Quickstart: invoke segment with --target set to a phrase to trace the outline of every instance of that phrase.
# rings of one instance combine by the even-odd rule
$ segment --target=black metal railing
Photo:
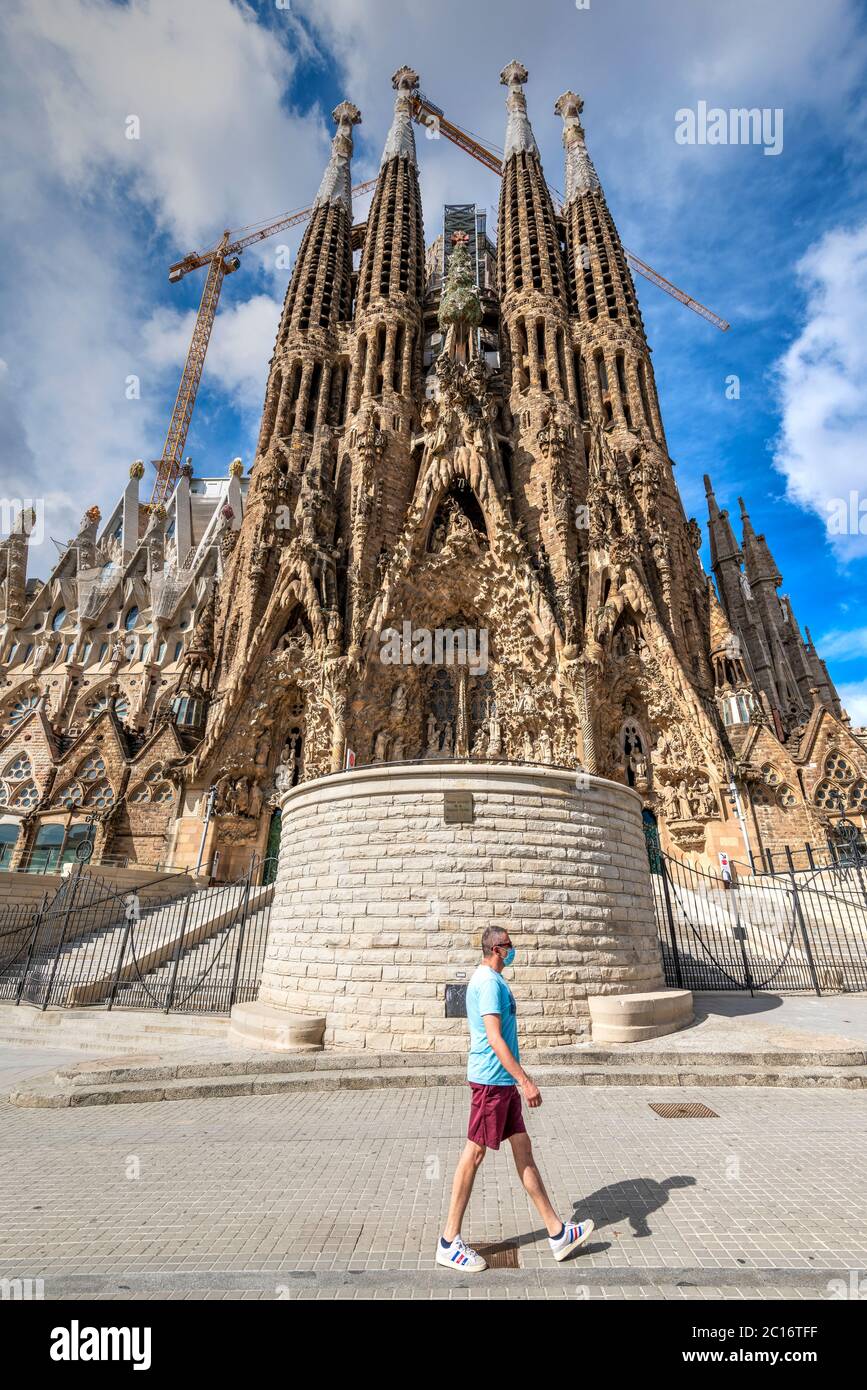
[[[121,893],[79,864],[51,898],[47,893],[34,907],[19,908],[0,921],[0,1000],[38,1006],[138,1008],[191,1013],[228,1013],[235,1003],[256,999],[261,973],[274,886],[262,884],[262,865],[254,859],[246,876],[237,882],[197,890],[191,879],[171,896],[150,897],[135,888]]]
[[[778,855],[779,871],[752,873],[751,866],[735,865],[729,885],[722,876],[672,858],[654,845],[651,856],[653,894],[666,979],[669,986],[703,991],[844,992],[867,990],[867,884],[861,862],[844,863],[829,853],[828,862],[800,868],[792,850]]]

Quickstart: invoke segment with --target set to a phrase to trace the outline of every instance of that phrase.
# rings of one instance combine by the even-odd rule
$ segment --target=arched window
[[[647,741],[640,724],[633,718],[628,718],[621,727],[619,741],[628,784],[634,786],[638,775],[646,774],[647,761],[646,757]]]
[[[134,605],[128,610],[124,621],[124,625],[127,631],[132,631],[139,616],[139,610],[138,606]]]
[[[66,610],[64,607],[60,607],[55,613],[51,623],[52,630],[56,632],[60,630],[66,618]]]
[[[841,792],[831,782],[823,780],[816,788],[814,794],[814,801],[817,807],[826,810],[833,810],[839,807]]]
[[[34,694],[19,700],[11,707],[8,717],[8,722],[11,727],[15,727],[35,708],[40,698]]]
[[[87,719],[94,719],[108,707],[110,703],[108,695],[103,694],[96,697],[88,703],[85,709],[85,715]],[[124,694],[115,698],[114,706],[118,717],[122,722],[127,719],[130,708],[128,699]]]
[[[87,797],[88,803],[99,808],[106,808],[114,804],[114,794],[110,784],[104,780],[97,783],[92,789]]]
[[[25,754],[21,754],[12,761],[6,768],[2,776],[9,781],[16,782],[22,781],[32,775],[32,766],[30,760]]]
[[[18,808],[27,810],[35,806],[39,799],[39,794],[35,783],[31,780],[20,786],[12,799],[11,804]]]
[[[80,766],[78,770],[78,776],[87,781],[94,782],[104,777],[106,770],[104,760],[99,754],[94,752],[89,755]]]
[[[867,812],[867,782],[863,779],[858,779],[849,790],[849,805],[851,809],[858,811]]]
[[[32,778],[33,769],[29,758],[22,753],[9,763],[2,775],[3,780],[0,784],[0,804],[7,805],[11,804],[28,806],[35,803],[38,798],[35,794],[31,801],[26,793],[29,787],[36,791]],[[19,800],[24,793],[24,801]]]
[[[77,782],[71,782],[61,789],[55,798],[55,804],[60,806],[68,810],[72,810],[81,805],[84,798],[84,794],[81,785]]]
[[[843,756],[835,751],[828,755],[825,766],[825,776],[839,782],[848,782],[854,775],[854,770]]]

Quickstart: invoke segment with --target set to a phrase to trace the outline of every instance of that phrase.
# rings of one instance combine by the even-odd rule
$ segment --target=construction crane
[[[170,495],[178,478],[184,449],[224,278],[240,267],[240,253],[248,247],[309,218],[312,207],[282,215],[276,220],[234,233],[226,231],[215,247],[200,253],[191,252],[169,268],[169,283],[177,283],[192,271],[207,265],[208,271],[184,367],[161,458],[155,461],[157,471],[150,504],[162,503]],[[354,186],[352,195],[359,195],[371,189],[377,181],[373,179]]]
[[[249,246],[308,219],[312,211],[311,207],[286,214],[265,224],[254,224],[235,233],[225,232],[215,247],[200,253],[192,252],[169,268],[169,281],[176,284],[192,271],[208,265],[208,272],[161,458],[155,461],[157,473],[151,498],[151,505],[163,502],[171,494],[180,472],[181,462],[224,278],[239,268],[241,252]],[[502,154],[490,148],[470,132],[447,119],[443,111],[422,93],[415,93],[410,114],[418,124],[435,130],[499,176],[502,172]],[[624,253],[631,268],[724,332],[731,327],[728,323],[624,248]],[[355,250],[362,244],[366,224],[360,224],[352,229],[352,245]],[[375,186],[376,178],[353,186],[352,195],[360,195]],[[557,210],[563,200],[553,187],[550,191]]]

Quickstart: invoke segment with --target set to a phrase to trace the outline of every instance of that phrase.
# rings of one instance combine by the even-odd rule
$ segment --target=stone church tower
[[[91,507],[45,583],[26,576],[33,518],[23,513],[0,548],[0,864],[67,862],[97,809],[96,854],[150,864],[196,865],[206,807],[211,807],[204,859],[222,880],[275,849],[280,798],[299,783],[366,765],[372,786],[382,769],[474,764],[490,783],[509,765],[581,788],[584,772],[634,789],[663,848],[717,868],[721,849],[741,859],[831,839],[843,810],[862,835],[867,824],[867,732],[853,729],[808,631],[803,637],[766,537],[756,533],[742,501],[741,540],[707,480],[712,580],[701,569],[699,523],[686,518],[674,479],[646,336],[627,260],[584,138],[581,97],[568,90],[556,102],[565,152],[564,205],[553,203],[527,109],[525,68],[513,61],[503,71],[506,128],[496,251],[480,231],[478,209],[453,204],[426,253],[412,112],[419,76],[406,66],[393,75],[394,111],[367,220],[353,224],[351,164],[358,109],[346,100],[335,109],[333,146],[291,276],[271,358],[260,435],[249,479],[236,458],[225,478],[195,478],[189,460],[165,506],[148,507],[138,496],[145,465],[135,462],[118,503],[105,520]]]
[[[722,605],[699,560],[700,527],[685,516],[669,457],[649,348],[625,254],[585,142],[580,96],[566,91],[555,104],[563,123],[565,194],[562,209],[553,206],[527,110],[525,68],[513,61],[500,74],[507,96],[493,320],[460,232],[452,239],[444,281],[427,273],[412,106],[419,77],[406,66],[394,74],[395,106],[367,222],[353,227],[350,186],[352,132],[361,115],[348,101],[336,108],[333,148],[289,285],[269,375],[261,432],[242,524],[227,537],[226,573],[215,609],[207,729],[189,770],[192,788],[218,787],[214,840],[228,866],[263,848],[273,790],[355,765],[458,758],[535,763],[597,774],[635,788],[666,849],[715,862],[718,848],[745,856],[744,827],[735,817],[729,792],[734,778],[749,808],[749,781],[762,777],[729,724],[764,731],[790,760],[797,750],[784,742],[817,702],[838,722],[842,713],[826,671],[777,596],[778,575],[766,544],[746,523],[743,552],[710,494],[713,563]],[[819,825],[794,768],[782,777],[801,809],[798,833],[813,834]],[[768,816],[751,827],[757,841],[786,833]]]

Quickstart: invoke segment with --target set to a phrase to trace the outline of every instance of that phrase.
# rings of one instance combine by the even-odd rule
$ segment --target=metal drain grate
[[[689,1118],[719,1118],[718,1114],[702,1103],[650,1103],[650,1108],[662,1118],[682,1119]]]
[[[483,1243],[473,1245],[478,1254],[484,1258],[490,1268],[519,1268],[518,1245],[513,1242],[497,1242]]]

